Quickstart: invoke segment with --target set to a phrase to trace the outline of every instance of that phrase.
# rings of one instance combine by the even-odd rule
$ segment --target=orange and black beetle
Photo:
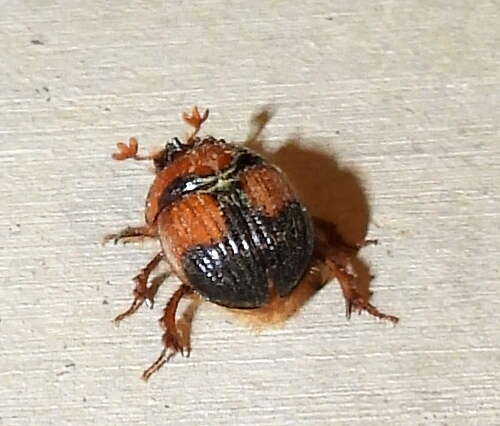
[[[133,313],[147,300],[152,303],[159,284],[155,282],[148,286],[149,276],[162,260],[166,260],[182,284],[171,297],[160,321],[164,329],[164,348],[159,358],[142,376],[147,379],[177,352],[189,353],[189,344],[176,323],[176,310],[183,296],[198,297],[256,318],[261,322],[277,323],[291,315],[312,292],[334,277],[339,280],[346,302],[348,317],[353,309],[367,311],[377,317],[396,322],[398,318],[381,313],[356,291],[353,277],[347,271],[348,262],[361,246],[351,246],[342,241],[331,224],[319,219],[312,219],[281,171],[250,150],[212,137],[199,138],[197,134],[202,124],[208,117],[208,110],[201,116],[196,106],[190,115],[183,114],[184,120],[195,129],[184,144],[177,137],[168,142],[163,150],[148,156],[137,155],[138,142],[132,137],[128,145],[120,142],[113,159],[153,160],[156,176],[147,197],[145,217],[146,225],[138,227],[128,227],[119,233],[108,235],[105,240],[128,241],[148,237],[160,240],[162,249],[135,278],[134,301],[127,311],[116,317],[116,322]]]

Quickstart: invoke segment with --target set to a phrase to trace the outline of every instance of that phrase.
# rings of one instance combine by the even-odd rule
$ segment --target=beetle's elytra
[[[139,156],[137,139],[131,138],[129,144],[119,143],[117,152],[112,157],[117,160],[133,159],[153,161],[156,175],[146,200],[145,225],[137,227],[128,227],[116,234],[108,235],[104,240],[125,241],[153,238],[160,241],[162,249],[135,278],[134,301],[128,310],[115,318],[120,321],[137,310],[146,299],[152,303],[159,284],[154,280],[148,285],[150,275],[160,262],[166,261],[182,283],[167,304],[164,315],[160,321],[164,328],[164,348],[159,358],[142,376],[147,379],[177,352],[189,353],[189,344],[176,325],[176,310],[181,299],[186,296],[199,298],[241,312],[264,315],[270,322],[277,322],[281,309],[295,309],[300,286],[310,281],[316,289],[334,277],[339,280],[346,302],[348,317],[352,310],[365,310],[374,316],[396,322],[397,318],[380,312],[356,291],[354,277],[347,272],[348,263],[362,245],[354,247],[344,243],[335,230],[334,225],[319,219],[313,219],[280,170],[250,150],[212,137],[201,138],[197,136],[202,124],[208,117],[208,109],[202,117],[195,106],[191,114],[183,114],[183,119],[195,129],[184,143],[175,137],[167,143],[164,149],[152,155]]]

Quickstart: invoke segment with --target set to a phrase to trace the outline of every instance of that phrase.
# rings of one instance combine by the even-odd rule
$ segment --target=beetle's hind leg
[[[190,348],[189,341],[189,333],[184,330],[182,334],[176,322],[176,314],[179,303],[183,297],[193,294],[193,290],[189,285],[183,284],[173,293],[164,310],[164,314],[159,321],[162,327],[165,331],[163,335],[163,340],[164,348],[156,361],[144,372],[142,377],[146,381],[178,352],[189,357]],[[191,316],[195,312],[190,312]],[[189,321],[190,319],[185,320]]]
[[[119,232],[105,235],[103,239],[103,245],[110,241],[113,241],[115,245],[120,241],[125,244],[131,242],[136,242],[144,240],[146,238],[151,238],[153,239],[158,237],[157,230],[154,228],[147,225],[132,227],[129,226]]]
[[[378,318],[388,320],[396,324],[399,319],[394,316],[385,314],[379,311],[376,307],[369,303],[368,298],[363,296],[356,286],[356,277],[348,272],[347,267],[356,256],[360,248],[369,244],[377,244],[376,240],[366,240],[358,244],[353,245],[346,242],[344,240],[336,230],[335,225],[321,219],[315,218],[316,238],[316,248],[317,254],[322,260],[328,271],[330,271],[330,277],[338,280],[346,302],[346,317],[350,318],[352,311],[365,311]]]
[[[143,304],[145,300],[149,301],[151,307],[153,307],[154,302],[154,298],[160,286],[168,276],[167,274],[161,274],[153,279],[150,286],[148,287],[149,276],[164,258],[163,252],[160,252],[145,266],[133,280],[135,281],[136,285],[133,292],[134,296],[134,299],[129,309],[117,316],[114,320],[117,323],[136,312],[139,307]]]
[[[326,258],[325,263],[334,276],[338,281],[341,287],[346,304],[346,317],[350,318],[352,311],[365,311],[378,318],[388,320],[394,323],[399,321],[398,317],[386,314],[381,312],[364,297],[361,294],[356,287],[355,282],[355,277],[347,272],[344,266],[338,264],[330,258]]]

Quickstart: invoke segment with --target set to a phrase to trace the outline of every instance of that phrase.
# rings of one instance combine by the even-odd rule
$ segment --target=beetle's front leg
[[[151,238],[155,239],[158,238],[158,233],[156,228],[148,225],[142,225],[144,226],[131,227],[129,226],[119,232],[105,235],[103,241],[103,245],[110,241],[113,241],[115,245],[120,241],[125,244],[130,242],[134,242],[141,241],[146,238]]]

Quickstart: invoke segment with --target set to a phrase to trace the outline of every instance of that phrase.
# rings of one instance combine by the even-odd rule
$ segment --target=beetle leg
[[[335,250],[344,254],[345,256],[350,257],[355,256],[360,249],[369,245],[377,245],[378,243],[377,239],[371,240],[366,240],[353,244],[346,242],[344,238],[339,233],[335,224],[315,216],[313,219],[316,229],[320,231],[324,239],[328,241],[328,244],[335,247]]]
[[[360,294],[355,285],[355,277],[347,272],[344,266],[337,263],[332,258],[326,258],[325,263],[340,284],[346,303],[346,317],[349,319],[353,310],[366,311],[370,314],[378,318],[388,320],[394,323],[399,321],[398,317],[382,313],[365,298]]]
[[[128,226],[120,232],[106,235],[103,240],[103,245],[112,240],[116,245],[120,240],[125,244],[131,242],[140,241],[146,238],[157,238],[157,230],[154,228],[147,225],[142,225],[144,226],[132,227]]]
[[[207,119],[209,115],[209,111],[207,108],[201,117],[198,108],[194,106],[191,113],[189,114],[185,112],[182,115],[183,120],[188,124],[194,128],[193,132],[187,139],[187,144],[191,143],[199,131],[202,125]]]
[[[114,322],[118,323],[128,316],[129,316],[136,312],[139,307],[143,304],[145,300],[149,301],[152,308],[154,302],[154,298],[160,286],[167,277],[164,273],[152,280],[152,284],[148,287],[147,285],[149,277],[152,272],[164,258],[163,252],[160,252],[146,265],[134,279],[136,286],[133,292],[135,297],[130,307],[126,311],[119,315],[114,320]]]
[[[375,317],[388,320],[395,323],[398,322],[398,318],[394,316],[385,314],[379,311],[376,307],[369,303],[368,299],[362,295],[356,286],[355,277],[347,271],[347,267],[356,256],[360,248],[369,244],[377,244],[376,240],[366,240],[361,243],[353,245],[346,242],[337,231],[335,225],[322,219],[314,218],[316,233],[316,255],[323,259],[324,264],[330,273],[330,278],[336,278],[340,284],[346,303],[346,315],[349,319],[353,310],[366,311]]]
[[[185,296],[193,293],[192,289],[189,285],[183,284],[173,293],[164,310],[164,314],[160,320],[160,323],[165,332],[162,339],[163,340],[164,348],[156,361],[146,370],[144,372],[142,377],[146,381],[178,352],[181,352],[184,356],[184,350],[189,351],[184,338],[179,332],[176,323],[176,313],[180,300]],[[167,356],[167,351],[171,351]]]

